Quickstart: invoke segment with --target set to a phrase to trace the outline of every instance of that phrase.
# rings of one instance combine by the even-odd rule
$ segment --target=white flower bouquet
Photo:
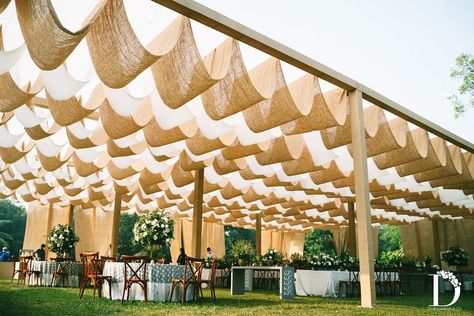
[[[67,225],[63,225],[59,224],[51,229],[47,237],[47,241],[49,250],[59,255],[63,255],[65,253],[69,253],[73,248],[75,244],[79,241],[79,237],[75,233],[72,227]]]
[[[141,216],[135,224],[134,229],[134,239],[136,243],[142,246],[150,252],[158,247],[169,246],[174,234],[174,221],[168,214],[154,211],[156,212],[150,212],[143,216]]]

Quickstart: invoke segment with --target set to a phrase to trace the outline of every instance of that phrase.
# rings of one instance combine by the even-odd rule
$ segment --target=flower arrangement
[[[254,258],[255,254],[255,248],[253,244],[249,241],[247,240],[236,240],[233,245],[231,253],[238,261],[239,265],[245,265],[249,263]]]
[[[262,260],[263,264],[270,266],[275,266],[282,265],[283,263],[283,254],[273,249],[268,249],[268,251],[262,256]]]
[[[158,252],[160,246],[169,246],[174,234],[174,221],[168,214],[159,212],[150,212],[145,215],[140,217],[136,223],[133,230],[135,243],[136,243],[144,247],[149,253],[152,258],[153,254]]]
[[[462,248],[458,247],[449,247],[447,251],[442,254],[442,258],[444,262],[445,262],[450,266],[456,266],[463,267],[468,266],[469,260],[469,256],[467,252]]]
[[[49,250],[60,255],[62,255],[70,252],[74,246],[79,240],[79,237],[75,234],[74,230],[70,226],[66,225],[59,224],[51,229],[47,237],[47,241]]]
[[[338,269],[339,261],[336,257],[329,254],[323,253],[321,253],[316,255],[312,255],[310,258],[310,263],[313,270],[336,270]]]
[[[351,256],[348,252],[344,252],[340,254],[338,262],[339,264],[339,269],[341,270],[354,269],[358,269],[359,267],[359,262],[358,258]]]

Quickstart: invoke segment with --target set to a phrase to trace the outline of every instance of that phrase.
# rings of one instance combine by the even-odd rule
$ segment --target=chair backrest
[[[82,252],[80,255],[81,261],[83,268],[84,273],[83,275],[87,277],[88,276],[96,275],[101,273],[100,267],[99,252]]]
[[[58,273],[66,274],[70,273],[70,272],[72,265],[71,259],[67,258],[53,258],[50,260],[57,262],[57,266],[56,271]]]
[[[124,279],[125,283],[128,279],[138,280],[138,281],[146,279],[147,265],[148,256],[131,256],[123,255],[122,260],[124,264]],[[139,264],[138,269],[130,263],[138,262]]]
[[[183,279],[186,282],[196,282],[201,280],[202,271],[205,264],[205,259],[195,258],[190,257],[186,256],[185,261]]]
[[[349,282],[359,282],[359,271],[360,270],[351,268],[351,269],[347,270],[349,271]]]
[[[211,267],[211,273],[210,280],[212,284],[215,284],[216,280],[216,276],[218,263],[219,260],[217,259],[213,259]]]
[[[100,258],[104,263],[107,262],[117,262],[118,259],[117,256],[101,256]]]
[[[33,261],[33,256],[31,255],[20,255],[19,258],[20,259],[19,262],[20,264],[19,269],[23,271],[27,271],[31,270],[31,265]]]

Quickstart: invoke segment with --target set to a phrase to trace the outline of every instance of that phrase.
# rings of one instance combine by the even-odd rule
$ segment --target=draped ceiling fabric
[[[262,213],[262,229],[283,232],[307,232],[316,228],[335,229],[348,226],[347,202],[353,202],[355,197],[351,139],[351,120],[347,92],[328,83],[150,1],[95,0],[56,7],[48,0],[2,2],[0,61],[0,197],[61,207],[72,205],[77,208],[78,229],[96,236],[104,231],[97,225],[110,214],[116,194],[122,195],[121,211],[141,214],[155,210],[167,211],[177,219],[192,220],[195,169],[205,168],[203,216],[206,222],[250,228],[255,226],[256,213]],[[364,107],[372,223],[402,225],[426,219],[460,220],[474,217],[474,159],[472,154],[367,102]],[[92,244],[85,240],[82,250],[90,250]]]

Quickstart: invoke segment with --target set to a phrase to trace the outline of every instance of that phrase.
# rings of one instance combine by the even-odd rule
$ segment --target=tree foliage
[[[230,255],[232,250],[233,243],[237,240],[246,240],[250,241],[254,246],[256,242],[256,237],[255,230],[251,229],[246,229],[238,227],[229,226],[225,226],[224,228],[225,234],[225,244],[226,254]]]
[[[6,247],[10,250],[11,254],[16,255],[22,247],[24,238],[26,222],[26,213],[24,207],[16,205],[9,200],[0,200],[0,248]]]
[[[447,98],[451,101],[454,109],[455,119],[465,114],[469,107],[474,107],[474,55],[470,54],[462,54],[456,58],[456,62],[455,66],[451,69],[450,73],[450,77],[456,79],[460,79],[462,82],[458,89],[459,95],[455,94]]]
[[[378,250],[378,254],[380,255],[385,252],[400,250],[401,249],[400,230],[398,226],[383,225],[379,227],[378,235],[379,243]]]
[[[318,230],[318,229],[306,234],[304,240],[304,253],[310,255],[316,255],[323,252],[327,254],[336,254],[336,250],[334,242],[333,237],[332,231],[328,230]]]

